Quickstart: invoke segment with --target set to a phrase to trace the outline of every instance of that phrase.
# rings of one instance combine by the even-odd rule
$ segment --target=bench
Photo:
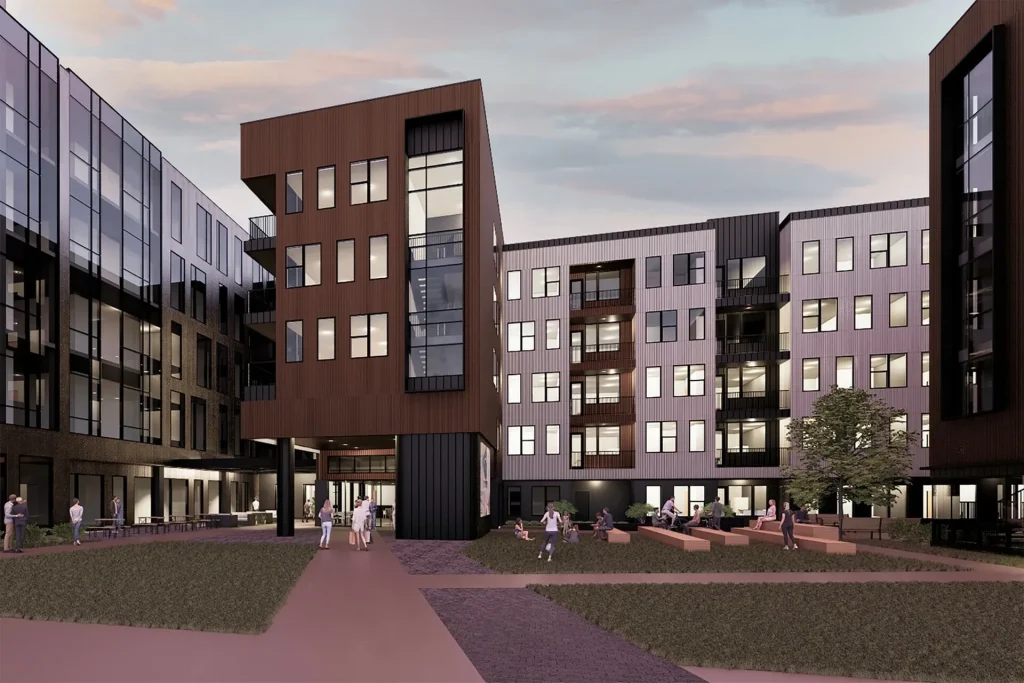
[[[628,544],[630,541],[630,537],[627,532],[617,529],[611,529],[606,532],[607,540],[609,543],[620,544]]]
[[[816,514],[809,517],[812,522],[819,525],[828,526],[838,526],[840,517],[846,517],[845,515],[833,514]]]
[[[709,528],[699,527],[692,527],[691,532],[694,537],[707,540],[711,543],[716,545],[731,546],[744,546],[749,545],[749,539],[744,536]]]
[[[794,524],[794,536],[800,538],[820,538],[837,541],[840,540],[838,527],[807,524]],[[781,522],[764,522],[762,525],[762,530],[772,531],[781,533]],[[751,522],[750,526],[753,527],[756,522]]]
[[[851,555],[856,554],[856,545],[848,542],[814,537],[799,537],[796,545],[803,549],[830,554],[840,554]],[[756,530],[749,528],[739,528],[734,531],[754,541],[775,544],[779,546],[783,546],[783,538],[781,532],[777,531]]]
[[[691,536],[649,526],[640,526],[637,531],[643,536],[678,548],[685,551],[711,551],[711,543],[708,539],[695,536]]]
[[[109,538],[113,527],[95,526],[88,527],[84,527],[83,530],[87,539],[92,538],[96,535],[104,535]]]
[[[880,540],[882,536],[883,526],[883,518],[846,518],[843,523],[843,532],[869,532],[872,540],[877,533]],[[837,532],[839,527],[836,527]]]

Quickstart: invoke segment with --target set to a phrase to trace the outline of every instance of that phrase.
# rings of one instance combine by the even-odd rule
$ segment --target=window
[[[907,430],[908,419],[906,414],[902,415],[898,415],[894,417],[890,424],[890,439],[894,438],[901,433],[906,434]]]
[[[930,326],[930,290],[925,290],[921,292],[921,322],[922,326]]]
[[[227,275],[229,271],[229,237],[227,227],[218,221],[217,223],[218,247],[217,259],[218,269],[222,274]]]
[[[872,389],[887,388],[901,388],[907,386],[907,369],[906,354],[889,354],[887,355],[871,355],[870,360],[871,381],[870,385]]]
[[[348,240],[339,240],[337,243],[337,282],[341,283],[354,282],[354,274],[355,263],[354,259],[355,241],[350,239]]]
[[[836,272],[846,272],[854,270],[854,237],[843,237],[841,238],[836,238],[835,246],[836,250],[836,257],[835,268]]]
[[[560,348],[560,322],[558,319],[546,320],[546,349],[551,350]]]
[[[170,305],[172,309],[185,313],[185,264],[184,259],[172,251],[170,255],[170,281],[171,285],[170,298]]]
[[[387,200],[387,158],[365,161],[359,161],[350,163],[350,204],[355,205]]]
[[[321,255],[320,244],[312,244],[286,247],[286,288],[292,288],[321,285]]]
[[[854,300],[854,326],[855,330],[871,329],[873,325],[872,295],[864,295],[860,296],[856,296]]]
[[[837,387],[845,389],[852,389],[854,386],[854,357],[850,356],[836,357],[836,376],[835,383]]]
[[[662,285],[661,260],[661,256],[650,256],[645,258],[645,288],[660,288]]]
[[[705,317],[705,308],[689,309],[689,340],[693,341],[698,340],[704,340],[706,332]]]
[[[170,391],[171,409],[171,419],[170,446],[184,449],[185,443],[185,426],[184,403],[184,396],[181,392]]]
[[[192,317],[196,320],[202,323],[206,323],[206,278],[204,272],[193,265],[191,274],[192,288]]]
[[[535,426],[510,426],[508,429],[508,455],[535,455]]]
[[[930,352],[921,352],[921,386],[926,387],[930,386]]]
[[[192,446],[193,450],[202,451],[206,451],[206,436],[207,428],[206,401],[197,397],[192,397],[191,401],[192,409]]]
[[[661,388],[661,367],[646,367],[646,398],[660,398],[662,393]]]
[[[212,264],[213,260],[212,247],[212,215],[201,206],[197,204],[196,241],[196,252],[197,256],[207,263]]]
[[[679,286],[701,284],[705,284],[705,252],[695,252],[693,253],[673,254],[673,286]]]
[[[907,266],[907,232],[901,232],[870,235],[870,269]]]
[[[182,328],[180,324],[176,322],[171,322],[171,378],[182,379]]]
[[[818,358],[808,358],[802,360],[802,390],[806,392],[815,392],[820,390],[820,362]]]
[[[921,416],[921,434],[920,443],[922,448],[930,448],[930,413],[923,413]]]
[[[539,403],[558,402],[560,390],[560,374],[557,372],[549,372],[547,373],[534,373],[532,376],[532,403]]]
[[[606,403],[618,403],[621,397],[621,380],[619,374],[601,374],[599,375],[589,375],[585,377],[584,386],[584,400],[587,404]]]
[[[507,301],[520,300],[521,298],[521,271],[516,270],[514,271],[508,271],[506,279],[507,283],[506,290]]]
[[[211,388],[211,365],[212,347],[210,339],[202,335],[197,335],[196,356],[196,381],[197,385],[203,388]]]
[[[317,356],[317,360],[334,360],[336,351],[335,338],[335,318],[322,318],[318,319],[317,324],[318,339],[317,344],[318,351]]]
[[[802,333],[808,333],[829,332],[837,330],[838,306],[838,298],[807,300],[802,301]]]
[[[906,327],[908,318],[907,303],[907,293],[893,293],[889,295],[889,328]]]
[[[303,208],[303,175],[302,171],[294,171],[286,174],[286,179],[285,188],[286,192],[285,213],[292,214],[302,212]]]
[[[299,320],[286,322],[286,362],[301,362],[303,359],[303,321]]]
[[[535,350],[535,324],[532,320],[526,322],[508,323],[507,348],[508,352],[531,351]]]
[[[930,229],[925,229],[921,231],[921,263],[926,265],[930,263]]]
[[[648,453],[675,453],[677,450],[677,421],[664,421],[662,422],[646,422],[646,449]]]
[[[552,425],[546,425],[546,453],[549,455],[558,455],[560,452],[560,426],[556,424]]]
[[[646,329],[646,343],[651,343],[674,342],[677,340],[677,312],[674,310],[666,311],[651,311],[647,312],[645,317]]]
[[[820,272],[820,245],[819,241],[806,241],[802,243],[802,274],[806,275],[817,274]]]
[[[172,182],[171,185],[171,222],[170,226],[172,239],[182,244],[182,189]]]
[[[228,288],[224,285],[218,285],[218,302],[219,324],[219,331],[226,335],[230,334],[230,317],[228,292]]]
[[[705,452],[705,420],[691,420],[689,423],[689,452]]]
[[[509,374],[507,377],[507,404],[521,404],[521,374]]]
[[[374,280],[388,278],[388,239],[387,235],[370,237],[370,246],[369,279]]]
[[[705,366],[702,364],[695,364],[691,365],[678,365],[673,367],[673,396],[678,397],[686,397],[701,396],[705,395]]]
[[[243,241],[238,237],[233,237],[233,244],[234,280],[236,284],[241,285],[243,284],[243,256]]]
[[[353,315],[350,320],[351,358],[380,357],[387,356],[388,351],[387,328],[387,313],[378,313],[367,315]]]
[[[335,207],[335,194],[336,190],[335,179],[335,166],[330,166],[318,168],[317,173],[317,182],[318,186],[317,205],[317,209],[331,209]]]
[[[560,267],[537,268],[532,270],[532,298],[536,298],[555,297],[559,296],[560,272]]]
[[[218,421],[219,443],[219,452],[222,454],[227,454],[229,449],[229,443],[230,439],[228,417],[228,407],[222,404],[218,406]]]

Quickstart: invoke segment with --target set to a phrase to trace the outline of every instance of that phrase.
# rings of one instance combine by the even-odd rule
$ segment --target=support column
[[[277,443],[277,499],[276,504],[277,520],[277,537],[290,537],[294,536],[295,509],[294,490],[295,448],[293,438],[278,438]]]
[[[163,486],[164,478],[164,468],[161,466],[153,466],[151,478],[151,516],[162,517],[164,513]]]
[[[330,482],[326,480],[316,480],[314,484],[315,488],[314,500],[312,502],[312,511],[313,519],[316,525],[320,525],[319,511],[322,507],[324,501],[329,499],[330,491],[329,493]]]

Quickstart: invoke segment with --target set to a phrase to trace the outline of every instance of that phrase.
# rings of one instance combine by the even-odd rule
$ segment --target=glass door
[[[583,351],[583,333],[580,331],[574,331],[570,333],[571,353],[571,363],[578,363],[582,361]]]

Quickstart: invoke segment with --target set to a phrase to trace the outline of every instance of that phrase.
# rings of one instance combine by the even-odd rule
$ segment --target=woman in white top
[[[545,549],[548,553],[548,561],[550,562],[552,558],[554,547],[558,540],[561,519],[559,513],[554,510],[553,504],[549,503],[546,512],[540,522],[545,525],[545,532],[543,542],[541,547],[541,551],[538,555],[538,559],[542,558]]]
[[[769,500],[769,506],[765,516],[759,517],[753,530],[760,530],[764,522],[771,522],[776,520],[776,503],[774,499]]]
[[[78,499],[74,498],[69,512],[73,529],[73,545],[81,545],[80,538],[80,529],[83,521],[84,509],[79,503]]]
[[[352,521],[352,530],[355,535],[357,550],[368,550],[367,543],[366,531],[365,527],[368,519],[369,509],[369,500],[367,499],[360,504],[353,512]]]

